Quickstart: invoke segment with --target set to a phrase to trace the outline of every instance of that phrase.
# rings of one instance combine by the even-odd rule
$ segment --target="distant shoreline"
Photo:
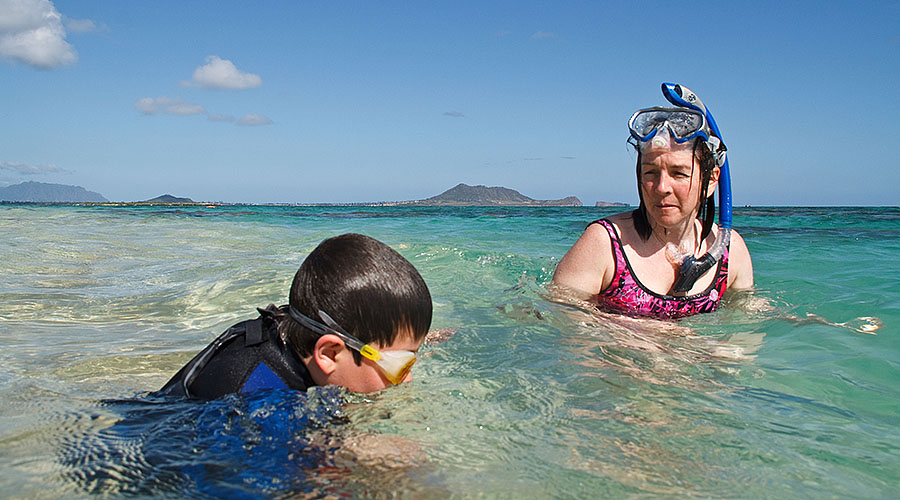
[[[574,196],[553,200],[535,199],[524,195],[513,189],[498,186],[470,185],[461,183],[440,194],[429,198],[414,200],[341,203],[265,203],[260,205],[327,206],[370,206],[374,207],[397,206],[415,206],[500,207],[548,207],[583,206],[581,200]],[[213,206],[234,203],[220,202],[195,201],[190,198],[165,194],[150,199],[130,202],[109,200],[98,193],[88,191],[82,187],[29,181],[0,189],[0,202],[99,205],[117,206],[122,205],[139,206],[156,205]],[[593,206],[629,206],[623,203],[599,201]]]
[[[0,206],[28,205],[34,206],[176,206],[214,208],[221,207],[255,206],[312,207],[381,207],[406,206],[428,208],[443,207],[454,208],[552,208],[575,209],[606,208],[635,208],[635,205],[622,204],[602,206],[590,205],[579,206],[499,205],[440,205],[412,204],[408,202],[320,202],[296,203],[278,202],[256,203],[218,202],[166,203],[128,202],[42,202],[8,201],[2,200]],[[733,207],[737,211],[744,209],[824,209],[844,208],[848,209],[869,208],[876,208],[900,210],[900,206],[896,205],[744,205]]]
[[[569,208],[626,208],[632,206],[627,204],[593,205],[574,206],[570,205],[511,204],[445,203],[427,203],[403,201],[397,202],[269,202],[262,203],[218,202],[178,202],[174,203],[158,202],[43,202],[21,201],[0,201],[0,205],[34,205],[51,206],[55,205],[70,206],[170,206],[203,207],[211,208],[237,206],[270,206],[303,207],[413,207],[432,208],[436,207],[461,208]]]

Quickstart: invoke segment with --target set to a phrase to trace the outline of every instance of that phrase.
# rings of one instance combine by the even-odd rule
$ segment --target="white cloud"
[[[206,114],[206,111],[202,105],[194,104],[179,99],[162,96],[155,98],[143,98],[135,101],[134,108],[138,111],[146,115],[152,115],[158,113],[177,115],[191,115]]]
[[[59,15],[52,4],[46,0],[0,0],[0,31],[20,31],[38,28],[44,24],[47,16],[55,16],[59,21]]]
[[[239,71],[231,61],[213,55],[206,58],[204,65],[195,69],[191,80],[182,82],[183,86],[236,90],[240,90],[259,87],[263,83],[260,76]]]
[[[142,98],[134,102],[134,108],[138,111],[144,114],[155,114],[157,110],[157,105],[154,98]]]
[[[41,175],[53,173],[69,173],[71,172],[55,165],[31,165],[15,162],[10,162],[0,161],[0,170],[16,172],[16,174],[23,175]]]
[[[41,69],[48,69],[74,63],[77,59],[77,54],[73,47],[65,41],[66,33],[62,23],[62,17],[50,0],[0,0],[0,56]]]
[[[209,113],[203,106],[187,102],[179,98],[173,98],[162,96],[154,98],[147,97],[136,100],[133,104],[135,110],[146,115],[165,114],[186,116],[191,115],[206,115],[209,121],[218,122],[234,123],[241,126],[259,126],[273,124],[272,120],[262,114],[247,114],[238,119],[230,115],[215,113]]]
[[[247,114],[238,120],[237,123],[238,125],[247,126],[258,126],[272,124],[272,120],[262,115],[258,114]]]

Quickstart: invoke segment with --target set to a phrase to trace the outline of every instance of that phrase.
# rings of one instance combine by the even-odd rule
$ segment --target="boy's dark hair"
[[[289,296],[290,305],[309,318],[320,321],[318,310],[326,312],[347,332],[365,343],[389,345],[395,341],[398,330],[408,326],[417,341],[425,337],[430,327],[432,316],[432,301],[427,285],[413,265],[398,253],[382,242],[361,234],[345,234],[327,239],[318,245],[303,262],[294,277]],[[279,324],[279,332],[299,357],[311,356],[319,335],[301,326],[286,314]],[[357,365],[361,362],[361,356],[353,350]]]

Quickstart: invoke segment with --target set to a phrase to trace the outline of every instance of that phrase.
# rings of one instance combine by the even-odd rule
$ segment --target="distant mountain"
[[[176,197],[169,194],[165,194],[145,201],[137,202],[138,203],[146,203],[150,204],[154,203],[165,204],[191,204],[195,202],[189,198],[181,197]]]
[[[489,206],[493,205],[506,206],[583,206],[578,197],[572,196],[557,200],[536,200],[521,194],[515,190],[503,187],[487,187],[483,185],[471,186],[460,182],[460,184],[436,196],[422,200],[416,200],[411,204],[422,205],[455,206]]]
[[[21,202],[43,202],[56,203],[79,202],[109,202],[106,198],[98,193],[86,190],[84,187],[59,184],[45,183],[29,181],[18,184],[0,188],[0,201]]]

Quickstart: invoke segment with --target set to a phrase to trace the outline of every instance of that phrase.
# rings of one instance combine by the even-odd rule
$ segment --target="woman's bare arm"
[[[608,233],[604,227],[598,224],[591,224],[561,260],[556,269],[552,283],[588,297],[595,295],[606,288],[611,280],[615,265],[612,258],[610,237]]]

